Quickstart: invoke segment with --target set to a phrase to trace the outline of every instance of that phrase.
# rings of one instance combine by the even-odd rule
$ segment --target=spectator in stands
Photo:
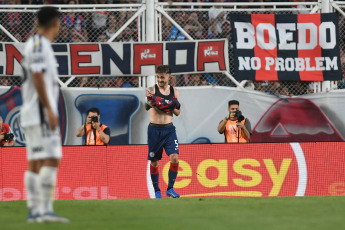
[[[217,79],[210,74],[208,73],[204,73],[203,75],[207,80],[208,84],[210,84],[214,86],[217,85],[219,85],[219,83]]]
[[[213,78],[217,79],[219,85],[222,86],[227,86],[232,87],[236,85],[226,76],[222,73],[216,73],[212,75],[215,77]]]
[[[84,76],[85,77],[80,77],[80,81],[78,85],[78,87],[87,87],[88,83],[87,85],[88,81],[88,77]]]
[[[76,135],[78,137],[85,137],[85,145],[105,145],[109,144],[110,138],[110,128],[105,125],[101,123],[100,122],[100,112],[98,108],[90,108],[87,113],[87,117],[85,123],[77,130]]]
[[[71,85],[76,85],[78,87],[87,87],[98,88],[99,86],[98,81],[98,77],[90,77],[85,76],[81,77],[78,77],[78,81],[75,83]]]
[[[128,27],[126,27],[121,34],[119,39],[118,40],[118,41],[123,42],[134,42],[133,35],[133,31]]]
[[[202,34],[203,34],[203,30],[204,28],[200,23],[198,19],[198,14],[194,12],[193,13],[192,12],[188,18],[185,28],[184,28],[187,33],[193,37],[195,37],[195,33],[198,32]]]
[[[101,33],[102,35],[106,29],[106,24],[108,16],[110,13],[106,11],[96,11],[98,12],[93,12],[91,15],[92,20],[91,25],[91,31],[92,31],[89,35],[91,41],[95,41]],[[97,3],[100,4],[106,4],[106,0],[98,0]]]
[[[172,25],[170,21],[165,17],[162,17],[162,40],[164,41],[168,40],[168,35],[169,37],[171,30],[172,32]]]
[[[170,85],[174,87],[177,86],[177,76],[175,75],[171,75],[169,86]]]
[[[97,42],[107,42],[108,40],[107,35],[104,33],[98,36],[100,37],[97,38]]]
[[[208,38],[213,38],[217,36],[217,34],[221,34],[222,32],[222,27],[221,29],[222,23],[226,17],[226,13],[227,12],[223,11],[223,7],[219,5],[215,5],[217,6],[212,6],[209,11],[209,23],[208,34]],[[224,0],[215,0],[215,2],[219,3],[224,2]]]
[[[15,138],[13,134],[13,132],[8,124],[4,123],[3,124],[3,119],[1,115],[0,117],[0,146],[7,146],[9,147],[14,146],[15,142]],[[10,135],[11,134],[13,135]]]
[[[189,83],[189,86],[200,86],[201,84],[200,74],[192,74],[191,77],[191,79]]]
[[[216,38],[226,38],[230,39],[231,35],[231,25],[230,21],[226,20],[225,19],[222,23],[222,32],[219,34],[217,34]]]
[[[251,80],[247,81],[244,88],[250,90],[255,90],[255,86],[253,82],[254,81],[249,81]]]
[[[5,29],[13,35],[13,34],[17,34],[22,32],[21,28],[22,20],[22,15],[18,12],[7,12],[5,13],[4,13],[2,25],[6,28]],[[15,0],[8,0],[7,3],[12,5],[17,4],[17,1]]]
[[[106,24],[107,28],[105,32],[105,34],[107,38],[108,41],[117,31],[117,25],[118,27],[117,23],[116,16],[114,13],[112,13],[108,15],[107,22]]]
[[[230,100],[228,103],[228,110],[229,114],[220,122],[217,129],[220,134],[224,134],[226,143],[245,143],[249,142],[251,133],[251,125],[249,119],[245,118],[242,114],[243,113],[239,113],[239,101],[235,100]]]
[[[295,13],[298,14],[296,13],[301,14],[309,14],[310,10],[311,9],[308,9],[307,5],[298,5],[296,6],[297,10],[298,11],[293,12]],[[306,0],[289,0],[292,2],[306,2]]]
[[[203,74],[201,77],[201,86],[205,86],[208,85],[207,79]]]
[[[293,95],[293,94],[289,92],[288,88],[285,86],[283,87],[281,87],[279,94],[283,96],[285,96],[292,97]]]
[[[295,83],[294,89],[295,95],[304,95],[309,93],[308,88],[308,82],[297,81],[293,82]]]
[[[27,29],[25,36],[25,40],[28,40],[26,39],[34,35],[37,30],[38,24],[38,20],[36,16],[33,21],[31,29],[29,26]]]
[[[277,95],[279,95],[281,90],[281,83],[278,81],[272,81],[274,82],[270,82],[270,84],[269,91]]]
[[[71,31],[71,37],[73,42],[87,42],[88,40],[88,34],[86,28],[86,24],[84,18],[80,15],[82,14],[77,14],[74,12],[70,12],[61,16],[61,23],[62,25],[66,25]],[[68,4],[74,5],[77,2],[74,0],[69,0]]]
[[[183,87],[184,86],[188,86],[190,81],[191,81],[191,74],[183,74],[182,77],[181,82]]]
[[[174,41],[181,40],[185,40],[185,35],[182,34],[174,24],[172,27],[172,29],[168,37],[167,36],[167,41]],[[177,11],[173,13],[173,18],[178,25],[181,26],[182,29],[184,29],[184,12],[182,11]]]
[[[133,76],[135,77],[132,77],[129,83],[130,83],[132,87],[139,87],[139,77],[137,76]]]
[[[255,90],[263,92],[266,92],[269,87],[268,88],[269,84],[268,81],[254,81],[255,89]]]
[[[114,82],[113,87],[120,88],[122,88],[124,84],[123,78],[121,77],[117,77]]]
[[[7,77],[2,77],[0,81],[0,85],[3,86],[11,86],[10,79]]]
[[[193,39],[197,40],[201,40],[205,39],[204,35],[204,31],[200,30],[200,32],[198,29],[197,31],[193,31],[195,32],[190,35],[194,38]]]
[[[59,31],[59,36],[56,38],[56,42],[59,43],[71,43],[72,41],[72,39],[71,28],[66,25],[67,24],[62,24]]]

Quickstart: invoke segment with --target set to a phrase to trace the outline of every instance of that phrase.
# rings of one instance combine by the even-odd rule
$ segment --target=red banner
[[[302,196],[314,196],[345,195],[345,164],[345,142],[325,142],[321,143],[280,143],[258,144],[226,144],[180,145],[180,164],[178,177],[175,184],[175,190],[183,197],[231,197]],[[147,145],[132,145],[130,146],[89,147],[63,147],[64,156],[58,172],[58,180],[55,197],[59,200],[110,199],[152,198],[154,194],[149,173],[149,163],[147,159]],[[13,200],[25,200],[26,196],[23,184],[23,176],[27,166],[25,148],[21,147],[0,148],[0,200],[4,201]],[[169,164],[167,155],[163,157],[159,167],[160,173],[160,187],[163,192],[167,188]]]

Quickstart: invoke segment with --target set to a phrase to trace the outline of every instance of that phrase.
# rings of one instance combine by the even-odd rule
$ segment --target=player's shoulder
[[[26,47],[29,52],[36,53],[44,53],[50,50],[51,45],[48,39],[43,36],[36,34],[34,35],[28,39],[26,46]]]
[[[173,89],[175,94],[180,92],[178,90],[176,87],[175,87],[171,86]]]

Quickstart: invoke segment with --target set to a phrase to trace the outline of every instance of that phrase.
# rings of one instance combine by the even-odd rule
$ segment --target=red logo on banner
[[[198,49],[198,61],[197,70],[200,71],[204,71],[206,62],[207,63],[218,63],[219,69],[222,70],[226,70],[225,60],[224,55],[224,41],[220,41],[216,42],[212,41],[214,42],[199,42]]]
[[[135,44],[134,47],[134,74],[140,74],[141,72],[141,67],[144,66],[148,66],[153,65],[156,67],[155,68],[159,65],[163,64],[163,44]]]

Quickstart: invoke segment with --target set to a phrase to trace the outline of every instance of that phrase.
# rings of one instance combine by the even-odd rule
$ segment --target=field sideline
[[[95,200],[73,201],[55,201],[55,208],[56,212],[71,219],[71,224],[29,224],[25,222],[27,212],[25,201],[0,202],[0,229],[6,230],[75,229],[87,230],[110,229],[171,230],[212,229],[261,229],[265,230],[296,229],[306,230],[329,229],[344,229],[345,203],[345,197],[274,197],[272,198],[229,198],[173,199],[152,200],[148,199],[120,200]]]

